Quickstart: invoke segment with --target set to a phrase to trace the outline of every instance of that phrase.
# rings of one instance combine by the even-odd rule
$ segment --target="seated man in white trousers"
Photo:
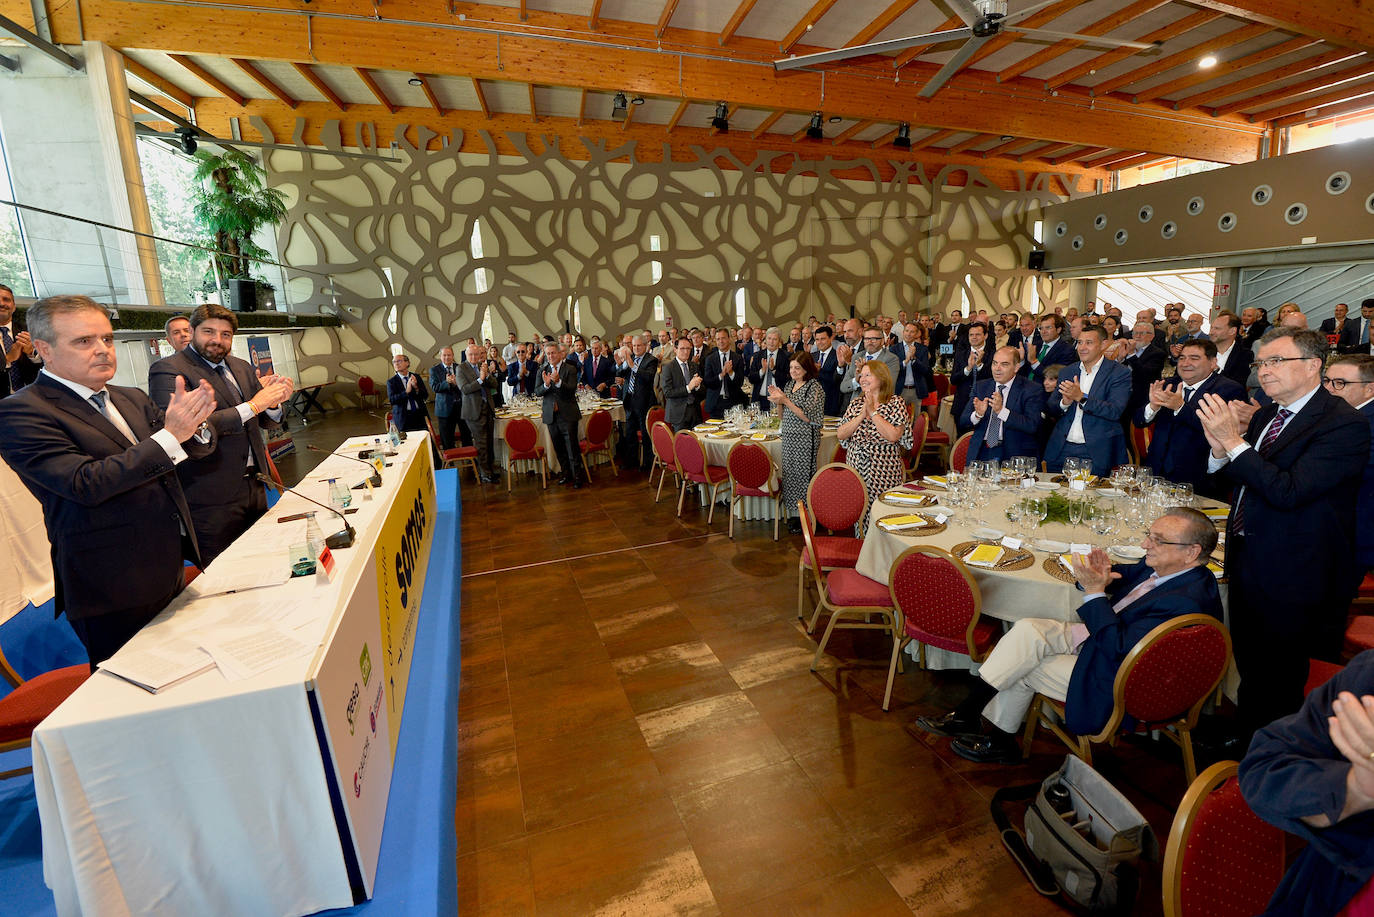
[[[953,737],[952,751],[975,762],[1006,762],[1020,759],[1020,750],[1015,740],[1036,692],[1065,703],[1065,726],[1076,735],[1097,733],[1111,716],[1114,677],[1128,652],[1156,626],[1182,614],[1205,613],[1221,619],[1222,611],[1216,580],[1205,564],[1218,540],[1213,522],[1197,510],[1176,506],[1154,521],[1142,543],[1146,557],[1135,564],[1114,566],[1101,548],[1074,558],[1074,572],[1085,594],[1075,623],[1033,618],[1018,620],[983,662],[969,696],[958,708],[940,717],[918,717],[917,725],[929,733]],[[984,733],[979,712],[995,728]]]

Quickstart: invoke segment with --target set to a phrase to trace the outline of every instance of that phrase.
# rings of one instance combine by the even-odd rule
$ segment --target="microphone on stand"
[[[331,506],[320,502],[291,487],[281,486],[283,490],[298,496],[339,516],[344,523],[345,529],[325,537],[325,545],[332,550],[351,547],[355,541],[356,532],[341,511]],[[258,473],[254,476],[264,484],[274,488],[278,487],[277,483],[265,474]]]
[[[330,452],[322,449],[312,444],[306,446],[307,450],[327,455],[332,455],[342,457],[364,464],[372,471],[372,475],[369,481],[373,487],[381,487],[383,483],[381,475],[374,464],[365,460],[355,457],[339,451]]]

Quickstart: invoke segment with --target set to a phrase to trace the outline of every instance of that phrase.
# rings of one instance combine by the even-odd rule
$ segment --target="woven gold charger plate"
[[[1042,565],[1042,569],[1051,576],[1065,583],[1073,584],[1077,582],[1076,578],[1070,571],[1066,570],[1060,562],[1058,555],[1051,555],[1043,560]]]
[[[893,530],[883,524],[885,519],[895,518],[895,516],[882,517],[875,523],[880,530],[886,533],[901,536],[922,538],[939,534],[947,530],[947,524],[938,522],[934,517],[921,513],[912,513],[907,515],[919,515],[930,524],[917,528]]]
[[[889,506],[916,509],[935,505],[940,501],[937,495],[926,493],[905,492],[910,495],[904,499],[895,500],[887,499],[891,491],[880,496],[879,502]]]
[[[976,569],[992,570],[1008,572],[1023,570],[1032,566],[1034,562],[1033,554],[1025,548],[1013,550],[1003,548],[1008,551],[1008,555],[991,568],[977,565]],[[969,541],[956,544],[949,551],[962,559],[969,553],[979,546],[988,542]]]

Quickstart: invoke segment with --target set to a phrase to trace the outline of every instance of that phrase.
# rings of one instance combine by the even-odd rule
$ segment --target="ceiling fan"
[[[1018,26],[1017,23],[1058,0],[1045,0],[1008,15],[1007,0],[945,0],[966,25],[960,28],[875,42],[829,51],[791,57],[773,62],[776,71],[792,70],[864,56],[902,50],[911,47],[967,39],[958,51],[918,92],[919,97],[930,98],[967,63],[983,44],[1004,31],[1057,40],[1071,40],[1083,43],[1114,48],[1130,48],[1149,53],[1159,53],[1160,42],[1147,43]]]

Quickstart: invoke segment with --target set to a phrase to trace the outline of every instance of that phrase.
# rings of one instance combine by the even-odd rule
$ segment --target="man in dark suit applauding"
[[[453,348],[445,346],[440,352],[440,362],[430,369],[430,387],[435,397],[435,412],[439,437],[442,450],[454,449],[455,441],[455,430],[461,415],[461,393],[457,383],[457,368],[454,358]],[[471,442],[470,437],[465,437],[465,442]]]
[[[1347,319],[1349,309],[1347,303],[1339,303],[1334,306],[1333,317],[1323,320],[1320,325],[1320,332],[1329,336],[1335,335],[1338,341],[1343,332]]]
[[[1035,381],[1043,383],[1046,369],[1051,366],[1065,366],[1077,361],[1074,343],[1064,334],[1066,326],[1062,316],[1051,313],[1043,316],[1039,323],[1040,341],[1037,345],[1033,340],[1023,339],[1020,344],[1023,356],[1023,362],[1019,371],[1022,375]]]
[[[484,358],[484,348],[474,343],[467,347],[464,362],[456,367],[454,374],[456,387],[461,396],[461,418],[468,430],[473,444],[477,451],[478,479],[485,483],[494,483],[498,480],[494,467],[494,448],[493,435],[495,419],[495,392],[499,384],[499,374],[491,370],[491,366]]]
[[[759,405],[761,410],[768,411],[772,406],[768,398],[769,386],[780,385],[788,379],[788,365],[791,355],[782,343],[780,332],[775,326],[766,330],[762,347],[756,351],[751,360],[748,375],[753,391],[752,400]]]
[[[647,473],[653,466],[653,450],[646,423],[648,411],[658,402],[653,388],[660,361],[653,355],[648,353],[649,335],[645,332],[632,337],[628,361],[618,372],[617,380],[621,387],[621,395],[626,414],[626,435],[621,441],[622,463],[630,467],[638,467]]]
[[[1101,357],[1106,345],[1106,331],[1099,326],[1090,326],[1082,329],[1077,348],[1080,361],[1061,371],[1057,397],[1049,396],[1045,414],[1059,418],[1046,446],[1045,459],[1048,471],[1059,472],[1068,456],[1090,460],[1092,473],[1101,477],[1107,477],[1114,466],[1126,463],[1127,453],[1122,418],[1126,411],[1131,389],[1131,374],[1125,367]]]
[[[1355,408],[1370,425],[1374,434],[1374,356],[1360,355],[1342,355],[1333,359],[1328,366],[1323,381],[1327,390]],[[1370,463],[1366,466],[1361,482],[1357,508],[1355,568],[1352,572],[1356,588],[1367,572],[1374,568],[1374,449],[1372,449]]]
[[[957,434],[962,435],[972,429],[973,423],[968,414],[973,388],[976,383],[989,377],[994,348],[987,342],[987,326],[979,322],[968,325],[965,341],[955,344],[953,368],[950,378],[953,394],[952,408]]]
[[[1240,683],[1238,705],[1243,727],[1249,731],[1299,709],[1311,658],[1338,660],[1351,592],[1350,568],[1354,561],[1355,511],[1360,483],[1369,458],[1370,426],[1353,407],[1323,389],[1320,378],[1327,349],[1324,336],[1308,329],[1274,328],[1260,340],[1256,358],[1260,385],[1273,402],[1253,413],[1243,404],[1204,394],[1197,410],[1210,447],[1209,471],[1222,472],[1234,487],[1226,548],[1229,620]]]
[[[290,397],[293,387],[290,379],[276,375],[259,378],[250,363],[230,354],[238,316],[218,304],[205,304],[191,314],[192,342],[180,351],[153,364],[149,370],[149,396],[165,411],[180,377],[188,390],[205,381],[211,386],[219,407],[210,421],[218,437],[218,449],[205,460],[179,465],[177,470],[190,508],[200,554],[207,565],[267,511],[266,492],[256,475],[269,472],[260,415],[275,424],[282,420],[280,405]]]
[[[400,431],[426,432],[428,412],[426,405],[429,393],[421,377],[410,371],[410,360],[405,354],[396,354],[392,361],[396,372],[387,380],[388,398],[392,408],[393,422]]]
[[[728,408],[745,404],[747,400],[741,387],[747,376],[746,358],[737,350],[733,348],[730,333],[722,328],[716,332],[717,348],[708,355],[702,377],[706,388],[705,406],[710,416],[721,419]]]
[[[934,379],[931,369],[930,351],[919,340],[919,327],[914,321],[900,326],[901,339],[888,349],[898,360],[898,370],[894,377],[894,392],[909,404],[920,405],[933,386]]]
[[[174,467],[214,453],[214,432],[207,424],[215,408],[214,390],[203,380],[187,391],[184,379],[177,377],[165,413],[141,390],[107,385],[116,373],[116,352],[108,312],[85,296],[57,296],[38,301],[28,312],[29,331],[45,367],[34,384],[0,402],[0,454],[42,505],[55,578],[55,610],[64,614],[87,650],[92,668],[113,654],[178,594],[184,582],[183,559],[200,562],[186,499]]]
[[[540,367],[538,361],[534,359],[527,345],[519,344],[516,350],[516,358],[508,364],[506,381],[512,388],[514,394],[533,394]]]
[[[549,431],[562,472],[558,482],[580,489],[586,484],[581,466],[578,430],[581,415],[576,396],[579,375],[577,367],[568,359],[559,343],[551,341],[545,344],[546,363],[537,383],[535,394],[542,397],[542,420]]]
[[[582,383],[595,391],[600,397],[610,397],[610,386],[614,383],[615,371],[613,361],[604,353],[603,344],[599,339],[594,339],[588,353],[581,363]]]
[[[1209,474],[1207,457],[1210,449],[1197,414],[1200,396],[1213,393],[1227,401],[1245,400],[1244,388],[1217,372],[1214,343],[1205,339],[1193,339],[1182,345],[1178,362],[1178,375],[1166,383],[1161,379],[1150,386],[1148,403],[1136,411],[1135,422],[1140,427],[1153,426],[1154,430],[1145,462],[1153,474],[1173,482],[1193,484],[1196,493],[1220,499],[1225,499],[1225,485]]]
[[[30,334],[26,331],[23,324],[15,315],[15,300],[10,287],[0,283],[0,398],[33,382],[37,377],[40,366]]]
[[[1250,345],[1239,337],[1240,319],[1232,312],[1222,311],[1212,320],[1209,336],[1217,348],[1218,372],[1244,389],[1249,376],[1253,355]]]
[[[675,434],[681,430],[694,428],[700,420],[699,406],[703,390],[703,380],[692,357],[692,345],[688,339],[682,338],[677,341],[675,356],[665,363],[662,370],[662,386],[665,402],[665,419]]]
[[[1347,320],[1338,343],[1338,351],[1343,354],[1374,354],[1374,298],[1363,300],[1361,306],[1361,316],[1355,319]]]
[[[1022,755],[1013,737],[1020,729],[1036,692],[1065,703],[1065,726],[1077,735],[1090,735],[1104,727],[1113,707],[1113,684],[1118,670],[1130,650],[1156,626],[1183,615],[1202,613],[1221,619],[1222,609],[1215,577],[1205,565],[1218,540],[1214,525],[1204,514],[1190,508],[1175,507],[1154,521],[1142,543],[1146,557],[1134,564],[1113,566],[1102,548],[1074,558],[1074,573],[1085,594],[1077,611],[1082,623],[1030,618],[1017,621],[982,664],[970,696],[953,711],[939,718],[919,717],[916,725],[936,735],[959,736],[950,748],[962,757],[981,763],[1016,761]],[[995,728],[983,735],[979,713]]]
[[[1021,351],[1007,345],[995,351],[990,366],[990,378],[980,380],[973,386],[971,419],[973,435],[969,445],[968,460],[1000,459],[1020,456],[1039,457],[1037,437],[1046,396],[1043,386],[1017,376]]]
[[[851,354],[848,347],[844,345],[835,346],[833,335],[833,328],[828,325],[821,325],[814,330],[814,339],[817,350],[815,360],[817,368],[817,380],[821,385],[825,395],[824,413],[828,416],[838,416],[843,414],[842,397],[840,387],[849,358]]]

